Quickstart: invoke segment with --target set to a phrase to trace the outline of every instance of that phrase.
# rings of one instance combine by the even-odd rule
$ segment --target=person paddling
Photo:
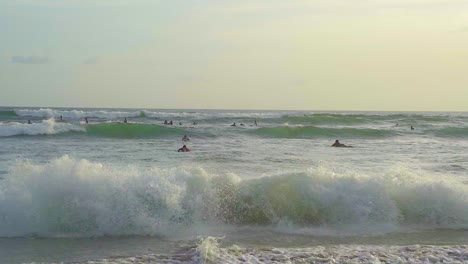
[[[179,149],[178,148],[178,152],[190,152],[190,149],[185,145],[183,145],[183,147]]]
[[[335,139],[335,143],[331,146],[334,147],[351,147],[353,146],[348,146],[339,142],[338,138],[336,141]]]

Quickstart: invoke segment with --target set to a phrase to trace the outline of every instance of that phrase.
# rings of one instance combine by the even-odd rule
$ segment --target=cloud
[[[44,64],[49,63],[50,60],[46,57],[38,56],[12,56],[11,59],[11,63],[20,64]]]

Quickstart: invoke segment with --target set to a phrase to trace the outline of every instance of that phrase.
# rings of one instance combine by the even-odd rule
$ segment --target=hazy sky
[[[468,111],[468,0],[165,0],[0,0],[0,106],[57,106],[162,108],[283,109],[341,110],[441,110]]]

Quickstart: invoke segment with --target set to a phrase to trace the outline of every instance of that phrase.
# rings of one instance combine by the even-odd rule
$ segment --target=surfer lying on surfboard
[[[335,143],[331,146],[334,147],[351,147],[353,146],[348,146],[339,142],[338,138],[336,141],[335,139]]]

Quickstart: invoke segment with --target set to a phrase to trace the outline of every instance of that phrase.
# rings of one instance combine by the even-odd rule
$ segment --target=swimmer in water
[[[29,121],[28,119],[28,124],[32,124],[30,119]]]
[[[188,135],[184,135],[184,138],[183,136],[182,141],[186,142],[191,140],[186,136]]]
[[[348,146],[339,142],[338,138],[336,141],[335,139],[335,143],[331,146],[334,147],[351,147],[353,146]]]
[[[85,123],[88,124],[88,117],[83,118],[85,119]]]
[[[183,147],[179,149],[178,148],[178,152],[190,152],[190,149],[186,147],[188,146],[184,145],[183,146]]]
[[[412,130],[414,130],[414,127],[412,126],[409,128]]]
[[[163,124],[166,125],[168,125],[168,121],[166,119]]]
[[[255,119],[254,124],[256,127],[257,125],[257,121]]]
[[[124,123],[127,123],[127,118],[124,118]]]
[[[173,121],[172,120],[167,124],[172,125],[173,125]]]
[[[236,123],[235,122],[230,126],[235,127],[236,125]]]

